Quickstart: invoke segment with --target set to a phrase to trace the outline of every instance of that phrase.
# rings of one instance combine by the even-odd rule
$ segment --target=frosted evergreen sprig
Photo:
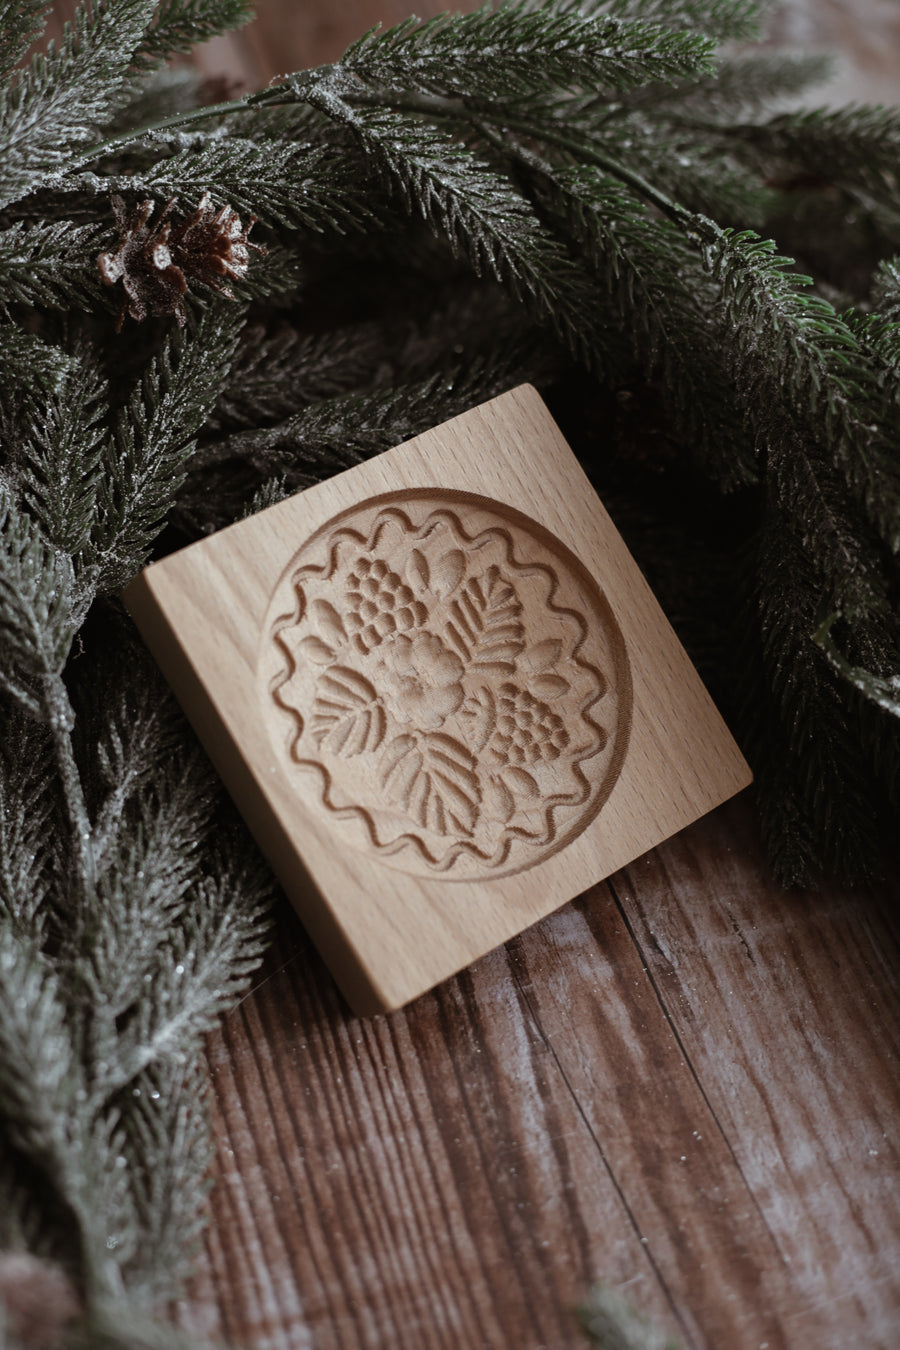
[[[115,591],[139,569],[160,529],[177,489],[184,478],[196,435],[215,403],[227,374],[244,316],[238,307],[227,310],[206,309],[187,341],[179,332],[148,368],[120,414],[114,437],[110,441],[106,472],[100,482],[96,529],[91,542],[96,559],[98,593]]]
[[[720,691],[744,680],[745,718],[773,860],[785,879],[808,881],[822,862],[844,873],[872,868],[883,801],[900,810],[898,563],[900,294],[896,111],[863,108],[769,115],[767,105],[821,73],[819,60],[777,56],[715,58],[711,40],[752,36],[762,6],[748,0],[529,0],[367,34],[339,61],[210,108],[161,61],[247,16],[242,0],[100,0],[80,8],[61,42],[15,68],[42,26],[42,4],[0,1],[0,511],[0,870],[0,1241],[50,1252],[74,1273],[85,1316],[69,1342],[113,1349],[189,1344],[148,1314],[175,1291],[172,1253],[197,1239],[209,1146],[200,1097],[200,1039],[244,986],[262,948],[271,881],[246,841],[222,848],[214,776],[134,642],[114,594],[155,552],[279,499],[530,377],[555,396],[589,470],[635,532],[633,547],[673,588],[673,614],[694,637],[703,630],[706,591],[688,588],[699,568],[651,523],[663,497],[676,497],[698,551],[706,528],[742,545],[729,564],[736,586],[706,618]],[[145,216],[147,249],[130,259],[134,288],[160,282],[168,247],[204,203],[254,226],[268,251],[233,277],[233,301],[214,294],[217,235],[196,267],[169,277],[167,303],[133,305],[127,343],[112,336],[116,302],[97,272]],[[739,609],[740,670],[726,669],[720,615]],[[637,1327],[594,1299],[624,1346]],[[779,241],[786,233],[812,280],[802,279]]]
[[[578,89],[586,86],[618,91],[656,79],[668,80],[711,73],[714,44],[708,37],[582,9],[569,11],[560,6],[535,7],[513,2],[498,9],[487,3],[471,14],[444,14],[423,23],[413,18],[385,31],[374,30],[351,46],[340,61],[341,68],[366,81],[375,81],[392,88],[504,98],[526,96],[546,88]]]
[[[35,57],[30,66],[15,74],[0,94],[0,206],[6,205],[38,186],[55,170],[63,169],[75,147],[90,141],[96,134],[96,128],[112,115],[126,95],[132,80],[131,65],[156,8],[156,0],[98,0],[91,11],[81,6],[72,25],[68,25],[59,46]]]
[[[68,220],[39,222],[28,226],[18,223],[0,232],[0,290],[7,302],[68,310],[75,305],[88,309],[98,306],[101,289],[96,267],[96,256],[110,236],[104,225],[91,224],[78,226]]]

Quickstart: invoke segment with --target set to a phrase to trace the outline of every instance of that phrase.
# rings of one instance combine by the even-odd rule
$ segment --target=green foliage
[[[732,39],[752,39],[758,36],[758,20],[766,5],[766,0],[585,0],[567,0],[560,8],[577,9],[590,14],[603,13],[627,19],[635,19],[662,24],[674,29],[701,32],[719,40]]]
[[[116,591],[140,568],[166,517],[167,510],[184,477],[196,435],[215,403],[226,377],[242,321],[240,309],[222,312],[211,308],[203,311],[193,331],[171,337],[120,411],[99,496],[97,523],[92,543],[96,553],[98,573],[97,588],[100,593]]]
[[[135,639],[114,595],[150,557],[328,476],[529,378],[544,390],[741,734],[757,773],[760,813],[779,876],[806,883],[822,868],[862,876],[877,866],[884,809],[900,810],[900,467],[900,215],[896,171],[900,124],[891,108],[768,112],[823,72],[820,59],[767,54],[714,59],[714,41],[752,36],[762,6],[747,0],[528,0],[367,34],[339,61],[214,108],[200,106],[192,79],[160,67],[165,57],[248,17],[243,0],[101,0],[80,7],[62,40],[18,66],[42,27],[41,3],[0,1],[0,712],[0,1218],[3,1240],[52,1254],[74,1272],[86,1316],[71,1345],[169,1347],[190,1342],[147,1318],[177,1291],[177,1255],[198,1237],[208,1147],[199,1069],[201,1038],[239,994],[261,953],[271,881],[236,823],[224,826],[213,775]],[[584,1324],[600,1345],[644,1347],[661,1343],[601,1289]],[[252,218],[266,257],[247,253],[244,233]]]
[[[520,3],[507,3],[497,10],[487,3],[471,14],[444,14],[423,23],[413,17],[384,32],[374,30],[349,48],[340,65],[362,80],[396,88],[490,99],[525,97],[548,88],[571,90],[587,87],[618,91],[655,80],[711,73],[714,45],[708,38],[609,14],[590,15],[558,6],[535,7]]]
[[[188,52],[196,45],[249,22],[253,16],[252,8],[243,0],[161,0],[152,23],[146,29],[137,52],[137,61],[143,65],[150,65],[173,54]]]
[[[78,226],[64,220],[43,222],[28,226],[18,223],[0,232],[0,290],[7,303],[17,303],[69,310],[74,304],[84,308],[96,307],[102,291],[96,269],[96,256],[108,242],[106,230],[93,224]]]
[[[82,6],[57,49],[49,46],[46,55],[38,56],[0,92],[0,205],[5,205],[41,185],[56,171],[62,170],[76,146],[89,143],[125,94],[131,81],[130,65],[155,8],[157,0],[98,0],[90,12]]]
[[[7,76],[27,52],[32,43],[43,31],[46,0],[0,0],[0,76]]]
[[[284,142],[270,146],[262,157],[257,141],[234,138],[179,151],[140,174],[111,177],[103,181],[103,189],[168,199],[173,197],[187,208],[195,204],[204,191],[210,191],[217,204],[227,203],[246,215],[255,214],[265,223],[322,232],[366,227],[374,221],[373,209],[364,192],[365,175],[349,156],[339,159],[327,150],[313,145]]]

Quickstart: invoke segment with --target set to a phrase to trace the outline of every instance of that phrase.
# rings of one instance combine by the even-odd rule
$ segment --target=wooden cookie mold
[[[750,781],[748,769],[620,539],[537,394],[526,386],[156,564],[127,588],[126,602],[349,1000],[360,1011],[387,1010],[416,996],[731,795]]]

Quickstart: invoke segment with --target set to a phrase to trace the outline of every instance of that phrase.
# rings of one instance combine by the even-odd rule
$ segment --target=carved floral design
[[[436,730],[463,705],[465,695],[462,681],[466,672],[460,656],[446,648],[440,637],[426,630],[418,630],[412,636],[399,632],[385,646],[385,657],[378,667],[384,674],[384,686],[386,702],[400,723],[411,723],[424,730]]]
[[[556,846],[571,823],[594,812],[601,779],[619,771],[610,742],[622,701],[610,686],[615,642],[575,606],[559,602],[583,591],[562,568],[558,550],[550,552],[483,508],[475,531],[459,515],[426,499],[417,510],[411,503],[362,513],[365,529],[339,525],[302,550],[289,580],[293,609],[272,627],[279,668],[270,685],[278,706],[290,716],[289,750],[294,763],[319,775],[321,805],[340,816],[361,820],[371,844],[400,861],[446,872],[464,860],[489,870],[507,862],[515,850],[519,866]]]

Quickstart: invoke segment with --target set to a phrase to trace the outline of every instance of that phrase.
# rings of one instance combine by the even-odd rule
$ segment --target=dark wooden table
[[[762,861],[749,799],[729,804],[402,1012],[362,1021],[350,1015],[292,913],[280,914],[277,941],[255,988],[209,1043],[218,1153],[212,1227],[186,1322],[263,1350],[457,1350],[484,1347],[557,1350],[587,1345],[571,1310],[594,1278],[609,1280],[688,1346],[738,1350],[890,1350],[900,1344],[900,1207],[898,1203],[898,925],[896,899],[885,890],[786,895],[773,885]]]
[[[217,1149],[210,1229],[190,1299],[179,1308],[184,1324],[262,1350],[565,1350],[587,1344],[572,1310],[594,1279],[604,1278],[692,1350],[891,1350],[900,1345],[900,1205],[898,1189],[899,908],[886,889],[785,894],[774,885],[764,863],[747,793],[400,1013],[360,1021],[349,1014],[292,912],[280,912],[276,942],[254,988],[208,1043]],[[376,19],[404,15],[402,3],[261,1],[256,25],[202,50],[201,67],[256,87],[281,70],[329,59]],[[895,0],[796,0],[776,13],[775,35],[807,45],[842,45],[846,57],[837,96],[900,98],[900,9]]]

